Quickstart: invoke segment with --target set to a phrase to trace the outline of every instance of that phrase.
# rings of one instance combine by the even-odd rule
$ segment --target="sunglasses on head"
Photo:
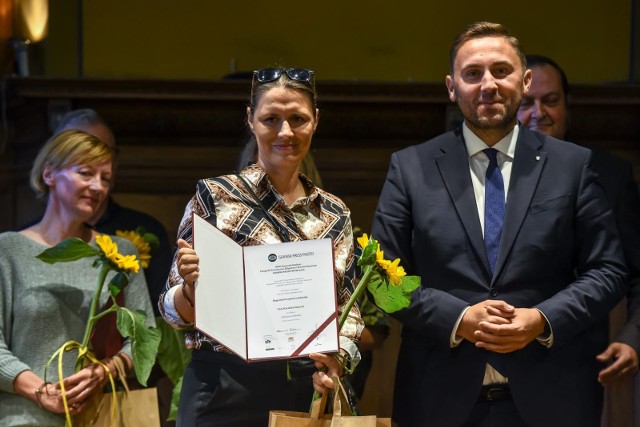
[[[283,72],[291,79],[297,81],[305,83],[310,83],[313,78],[314,71],[301,68],[266,68],[254,71],[254,78],[261,83],[265,83],[275,81],[279,79]]]

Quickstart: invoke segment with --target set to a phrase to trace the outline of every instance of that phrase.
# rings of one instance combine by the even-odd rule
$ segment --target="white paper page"
[[[195,327],[204,333],[213,338],[246,360],[247,356],[246,345],[246,327],[243,264],[243,251],[242,247],[198,215],[193,215],[194,248],[200,259],[200,275],[196,285],[195,318]]]
[[[323,239],[287,243],[245,247],[245,274],[247,293],[248,359],[278,358],[295,356],[294,352],[299,351],[298,357],[314,352],[335,352],[339,350],[337,322],[337,314],[332,245],[331,239]],[[318,335],[303,347],[303,343],[319,329]],[[330,323],[320,327],[330,319]]]

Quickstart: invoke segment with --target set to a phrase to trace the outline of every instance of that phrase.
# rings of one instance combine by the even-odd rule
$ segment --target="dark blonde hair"
[[[473,39],[489,37],[504,37],[514,49],[520,60],[523,70],[527,68],[527,59],[523,47],[517,38],[513,37],[503,25],[497,23],[485,22],[475,22],[465,28],[462,32],[458,34],[450,50],[450,75],[454,76],[454,63],[458,52],[461,46],[468,41]]]
[[[249,108],[251,115],[253,115],[262,95],[272,89],[277,87],[299,91],[307,96],[311,103],[313,117],[317,119],[317,95],[313,77],[310,82],[303,82],[292,79],[283,71],[278,79],[268,82],[261,83],[253,76]],[[241,151],[238,166],[238,172],[250,164],[255,163],[257,159],[258,149],[257,141],[253,133],[249,132],[250,136]],[[307,160],[308,154],[302,164],[302,168],[306,165],[315,167],[314,159]],[[319,173],[311,174],[320,181]],[[307,175],[304,171],[300,170],[303,174]],[[314,183],[318,184],[312,179]]]
[[[278,87],[288,89],[296,90],[306,95],[310,101],[312,106],[314,119],[316,117],[317,101],[317,95],[313,78],[310,82],[303,82],[292,79],[288,76],[286,72],[282,72],[278,79],[268,82],[261,83],[254,77],[252,81],[252,87],[249,108],[252,115],[263,94],[274,88]]]
[[[43,145],[34,161],[30,176],[30,184],[38,198],[44,198],[48,195],[49,189],[43,178],[44,169],[48,167],[58,171],[73,165],[87,164],[106,161],[114,162],[114,153],[112,148],[98,138],[88,133],[77,130],[67,130],[53,136]]]

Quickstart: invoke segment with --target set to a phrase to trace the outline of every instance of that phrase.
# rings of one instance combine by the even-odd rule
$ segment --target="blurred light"
[[[47,35],[48,9],[48,0],[16,0],[16,8],[14,12],[16,21],[16,36],[26,39],[33,43],[40,41]]]
[[[0,38],[4,40],[8,39],[13,33],[13,0],[0,0]]]

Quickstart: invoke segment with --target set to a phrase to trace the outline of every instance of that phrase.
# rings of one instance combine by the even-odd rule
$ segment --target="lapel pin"
[[[540,160],[540,156],[536,156],[536,161],[539,161]]]

